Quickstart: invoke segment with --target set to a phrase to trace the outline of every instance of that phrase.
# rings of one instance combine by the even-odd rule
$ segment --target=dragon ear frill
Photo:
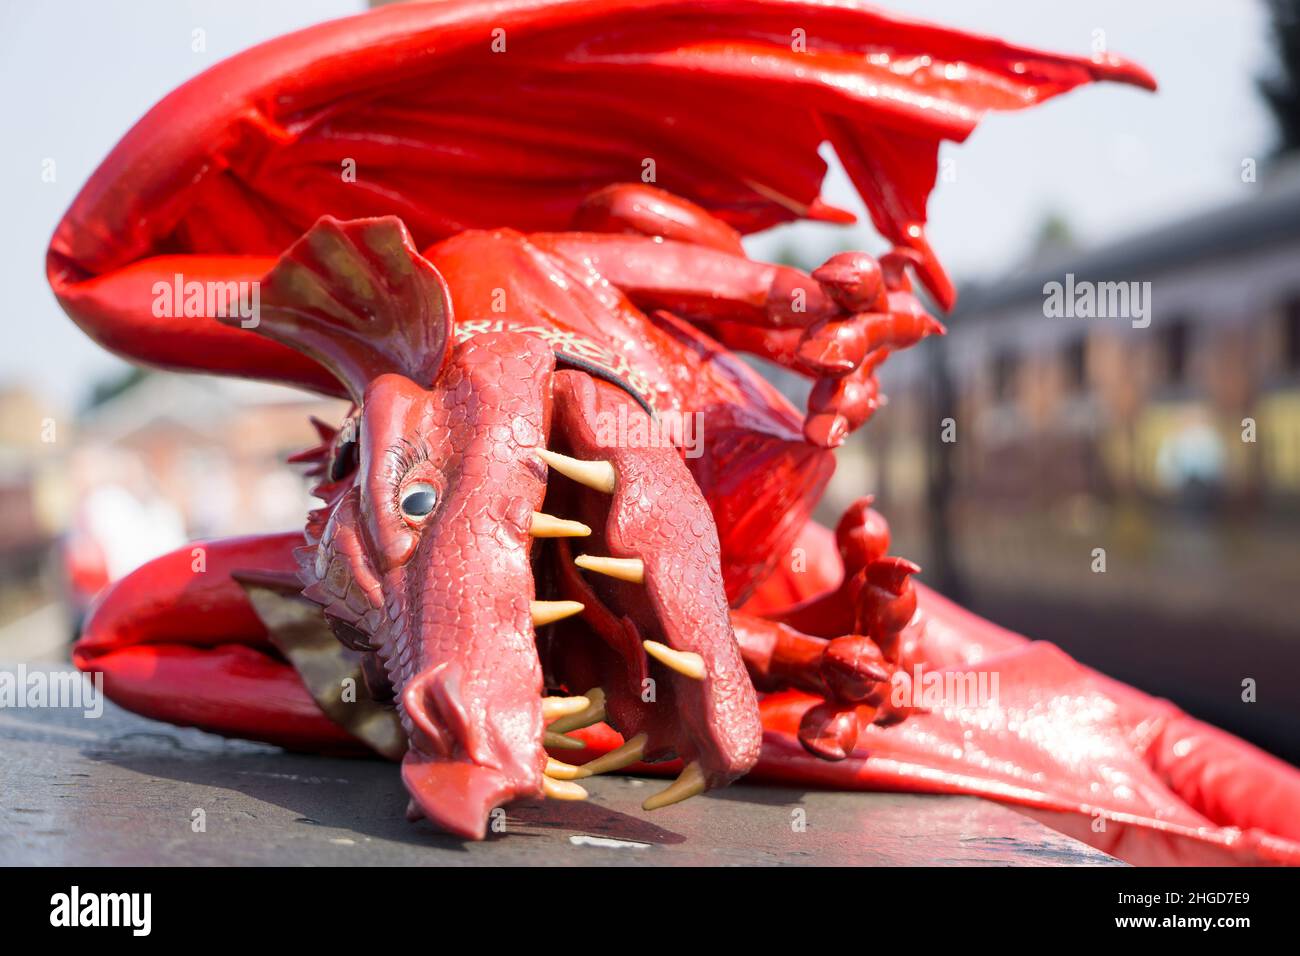
[[[433,382],[445,360],[452,332],[452,306],[446,284],[435,268],[417,252],[404,225],[394,217],[344,222],[325,216],[286,251],[262,283],[258,333],[303,353],[331,372],[346,389],[354,404],[361,405],[368,382],[386,373],[398,373],[426,387]],[[237,319],[225,318],[224,323],[237,324]]]

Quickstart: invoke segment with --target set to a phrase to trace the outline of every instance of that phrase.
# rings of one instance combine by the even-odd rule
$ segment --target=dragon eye
[[[401,501],[401,511],[408,518],[422,518],[431,513],[437,503],[437,492],[432,486],[426,483],[414,483],[405,491]]]

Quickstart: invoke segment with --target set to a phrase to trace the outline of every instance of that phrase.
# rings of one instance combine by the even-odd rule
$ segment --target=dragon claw
[[[840,320],[831,319],[822,321],[810,327],[798,345],[796,355],[801,366],[811,374],[833,376],[845,375],[857,368],[865,358],[867,350],[867,340],[860,321],[854,319]]]
[[[857,706],[845,707],[824,701],[808,710],[801,719],[797,734],[800,743],[809,753],[827,761],[838,761],[847,758],[855,748],[863,726]]]
[[[879,310],[885,305],[883,297],[885,286],[881,265],[875,258],[864,252],[843,252],[833,256],[810,274],[819,282],[833,300],[848,313],[855,313]]]
[[[890,680],[892,670],[886,662],[879,646],[869,637],[862,635],[847,635],[830,640],[820,660],[819,674],[834,700],[856,703],[866,699],[880,684]]]
[[[843,415],[835,413],[819,413],[810,415],[805,422],[803,430],[805,438],[813,445],[824,448],[831,449],[841,446],[852,430],[849,419]]]

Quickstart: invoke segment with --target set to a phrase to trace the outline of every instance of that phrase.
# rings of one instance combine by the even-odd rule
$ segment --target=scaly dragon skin
[[[912,295],[910,272],[947,308],[954,292],[923,236],[939,141],[965,138],[983,110],[1026,106],[1096,78],[1155,86],[1141,69],[1110,55],[1075,60],[832,3],[738,0],[715,3],[535,2],[397,5],[278,39],[225,62],[173,93],[132,129],[78,197],[50,243],[48,275],[64,309],[104,346],[154,366],[264,378],[351,398],[354,411],[305,455],[323,503],[300,533],[208,543],[155,560],[118,583],[99,602],[73,655],[79,667],[102,671],[114,701],[155,718],[312,751],[379,753],[401,762],[412,815],[467,838],[482,838],[491,809],[521,798],[581,799],[584,775],[631,767],[679,774],[646,808],[663,807],[745,775],[825,785],[975,793],[1024,805],[1053,824],[1135,862],[1300,862],[1296,773],[1247,745],[957,608],[913,581],[917,566],[888,552],[889,528],[864,497],[828,532],[809,519],[834,466],[832,450],[879,407],[875,371],[890,353],[943,330]],[[834,146],[892,251],[838,254],[811,275],[747,259],[739,234],[794,218],[850,219],[819,199],[821,141]],[[163,315],[151,305],[178,274],[187,283],[260,282],[260,322],[243,329],[238,315]],[[907,690],[921,667],[1000,677],[994,700],[931,707]],[[814,380],[803,417],[735,354],[755,353]],[[635,184],[650,157],[671,191]],[[698,435],[664,428],[699,422]]]

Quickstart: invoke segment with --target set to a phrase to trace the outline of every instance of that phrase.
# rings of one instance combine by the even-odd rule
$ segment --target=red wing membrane
[[[863,8],[778,0],[650,2],[646,0],[532,0],[506,4],[463,2],[400,5],[320,25],[264,44],[217,65],[166,97],[127,134],[87,184],[56,231],[48,256],[51,280],[66,307],[97,339],[135,357],[170,364],[161,340],[123,341],[121,313],[105,314],[122,290],[109,287],[87,301],[78,284],[161,254],[277,256],[324,214],[346,219],[398,214],[420,246],[470,227],[565,228],[584,196],[613,182],[641,181],[653,161],[655,182],[748,232],[800,217],[844,219],[818,199],[825,168],[816,147],[829,137],[842,158],[883,236],[921,253],[923,278],[945,306],[954,290],[927,245],[922,228],[940,140],[963,141],[986,110],[1024,108],[1092,80],[1113,80],[1154,87],[1143,70],[1107,53],[1089,59],[1048,54]],[[209,351],[208,363],[232,362],[251,337],[241,330],[220,331],[232,349]]]

